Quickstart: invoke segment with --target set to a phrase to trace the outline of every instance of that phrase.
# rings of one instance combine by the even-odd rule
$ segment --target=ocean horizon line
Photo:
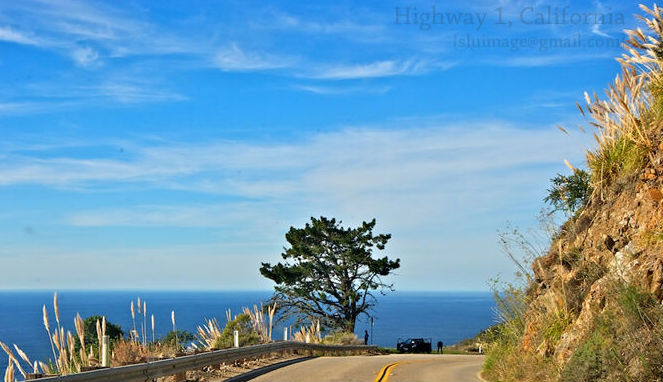
[[[165,288],[161,289],[157,288],[4,288],[0,287],[0,293],[15,292],[34,292],[36,293],[47,292],[51,293],[56,292],[136,292],[140,293],[145,292],[177,292],[181,293],[188,292],[203,293],[207,292],[211,293],[220,292],[245,293],[272,293],[274,290],[262,289],[222,289],[200,288],[193,288],[173,289]],[[446,289],[433,290],[413,289],[404,289],[389,292],[385,295],[407,293],[494,293],[490,290]],[[378,297],[385,297],[383,296],[375,296]]]

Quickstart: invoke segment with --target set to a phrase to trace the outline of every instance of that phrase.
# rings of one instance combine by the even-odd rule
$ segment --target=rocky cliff
[[[555,233],[547,252],[532,262],[532,273],[523,289],[511,288],[497,296],[504,321],[489,332],[486,341],[490,342],[484,375],[495,380],[640,381],[663,381],[663,24],[662,9],[655,6],[651,9],[641,6],[644,15],[641,19],[649,30],[629,30],[624,55],[618,59],[623,71],[608,88],[603,98],[585,93],[586,105],[577,107],[594,129],[597,147],[587,152],[587,171],[572,168],[573,176],[558,175],[548,200],[567,206],[569,219]]]

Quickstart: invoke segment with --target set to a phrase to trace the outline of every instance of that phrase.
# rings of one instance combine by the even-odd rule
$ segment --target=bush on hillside
[[[252,345],[260,343],[260,335],[252,328],[250,315],[246,313],[243,313],[238,315],[232,320],[227,323],[222,333],[216,341],[214,345],[215,349],[224,349],[233,347],[233,333],[236,329],[239,333],[239,345],[242,346]]]
[[[577,169],[572,175],[566,176],[559,174],[554,178],[551,179],[552,187],[548,191],[548,196],[543,200],[552,206],[555,211],[562,211],[571,215],[586,205],[591,194],[590,180],[590,176],[586,171]]]

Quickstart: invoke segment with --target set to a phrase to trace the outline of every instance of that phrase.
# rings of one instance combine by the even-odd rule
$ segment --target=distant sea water
[[[240,313],[243,306],[250,307],[268,299],[270,291],[58,291],[60,322],[65,329],[75,333],[73,319],[78,312],[84,318],[94,315],[105,315],[108,321],[121,326],[126,335],[133,327],[129,303],[139,297],[147,304],[148,338],[151,338],[150,315],[155,315],[155,334],[157,338],[162,337],[172,329],[171,310],[175,311],[177,329],[195,332],[197,327],[207,318],[217,318],[221,325],[225,324],[225,311],[230,308],[234,315]],[[452,344],[475,335],[480,331],[495,323],[493,294],[486,292],[395,292],[384,296],[378,296],[378,304],[372,313],[375,318],[370,342],[384,347],[394,347],[398,338],[413,337],[430,337],[434,344],[441,339],[445,344]],[[56,325],[53,310],[53,291],[0,291],[0,340],[10,346],[17,344],[33,360],[45,360],[53,357],[42,318],[42,306],[47,305],[51,328]],[[366,318],[357,321],[355,332],[361,339],[365,330],[372,331]],[[0,374],[4,373],[9,358],[0,350]],[[282,340],[284,330],[277,326],[273,332],[273,340]]]

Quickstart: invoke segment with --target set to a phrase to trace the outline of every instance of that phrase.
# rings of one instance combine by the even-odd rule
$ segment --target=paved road
[[[437,381],[469,382],[480,381],[478,375],[484,360],[484,356],[464,355],[422,355],[414,354],[396,355],[380,356],[322,357],[288,366],[260,376],[252,380],[258,382],[310,382],[317,381],[322,382],[351,381],[362,382],[398,382]]]

